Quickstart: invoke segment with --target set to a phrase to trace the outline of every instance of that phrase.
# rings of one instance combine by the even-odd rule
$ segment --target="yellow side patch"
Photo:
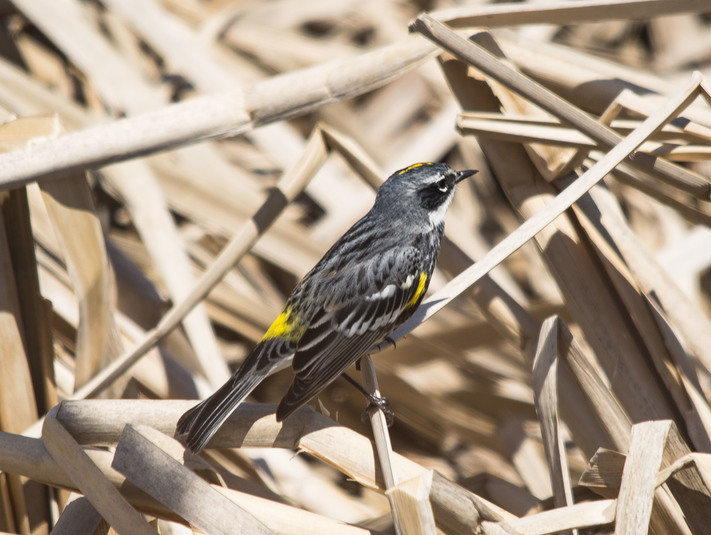
[[[426,283],[427,279],[427,274],[423,272],[420,275],[417,287],[415,292],[413,296],[406,305],[405,308],[409,308],[416,305],[418,301],[421,297],[425,290]]]
[[[291,309],[287,307],[280,314],[272,324],[262,338],[261,341],[264,341],[276,338],[280,338],[295,341],[300,339],[304,332],[304,327],[299,324],[299,319],[297,315],[292,313]]]
[[[398,172],[400,173],[397,174],[401,175],[413,169],[423,166],[427,166],[434,165],[434,163],[430,162],[425,162],[421,163],[418,163],[411,165],[408,167]]]

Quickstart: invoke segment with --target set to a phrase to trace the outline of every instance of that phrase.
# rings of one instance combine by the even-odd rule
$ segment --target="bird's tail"
[[[187,434],[186,446],[193,452],[197,453],[204,448],[220,427],[230,415],[261,381],[268,374],[253,371],[239,378],[232,377],[212,395],[192,408],[182,415],[177,424],[177,433],[181,435]]]

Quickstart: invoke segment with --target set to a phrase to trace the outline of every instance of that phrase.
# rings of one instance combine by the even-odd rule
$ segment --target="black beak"
[[[463,171],[459,171],[455,173],[455,183],[458,183],[467,178],[477,173],[479,171],[477,170],[465,170]]]

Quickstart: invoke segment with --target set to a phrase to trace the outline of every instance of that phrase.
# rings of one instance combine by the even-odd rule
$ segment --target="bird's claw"
[[[367,423],[372,411],[378,410],[382,412],[385,417],[387,426],[390,427],[394,424],[395,416],[394,412],[390,408],[390,402],[385,397],[379,396],[375,396],[371,394],[368,397],[369,404],[365,411],[362,413],[361,418],[364,423]]]

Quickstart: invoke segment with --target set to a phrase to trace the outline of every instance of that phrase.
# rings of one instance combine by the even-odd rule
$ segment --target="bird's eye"
[[[442,179],[436,182],[435,185],[439,191],[445,193],[449,191],[449,187],[445,178],[442,178]]]

